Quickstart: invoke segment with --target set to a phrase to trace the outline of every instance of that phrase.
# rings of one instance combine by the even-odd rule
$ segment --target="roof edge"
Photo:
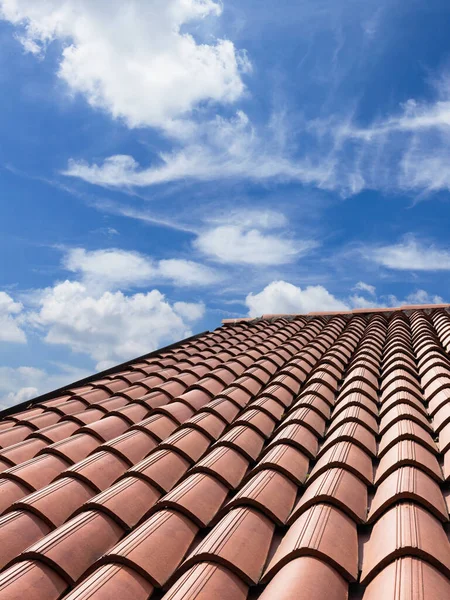
[[[87,384],[94,380],[107,376],[119,371],[136,362],[156,356],[161,353],[172,350],[188,342],[197,339],[210,331],[206,330],[202,332],[173,343],[143,355],[136,357],[107,369],[90,375],[80,380],[69,383],[62,387],[18,404],[0,410],[0,419],[21,411],[41,402],[55,398],[69,389]]]
[[[389,313],[397,311],[435,309],[450,309],[450,303],[444,303],[442,304],[405,305],[395,307],[373,308],[357,308],[345,311],[314,311],[306,313],[294,313],[264,314],[260,317],[244,317],[232,319],[229,318],[221,320],[223,324],[231,324],[252,321],[260,319],[269,319],[285,317],[310,316],[325,316],[346,315],[361,314],[384,313]]]

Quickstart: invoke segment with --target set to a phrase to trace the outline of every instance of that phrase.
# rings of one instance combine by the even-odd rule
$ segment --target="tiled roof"
[[[450,596],[449,489],[450,465],[450,315],[445,306],[340,314],[272,316],[232,323],[53,395],[34,400],[25,410],[5,413],[0,425],[0,600],[103,600],[114,598],[125,600],[257,600],[448,600]]]

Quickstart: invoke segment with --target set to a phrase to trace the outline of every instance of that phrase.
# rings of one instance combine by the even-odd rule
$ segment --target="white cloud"
[[[64,175],[78,178],[93,184],[109,187],[143,187],[181,180],[189,180],[210,181],[229,178],[236,179],[247,178],[257,180],[279,179],[300,181],[326,188],[333,166],[323,155],[314,164],[308,157],[293,159],[287,149],[287,143],[282,130],[288,126],[280,119],[273,119],[268,126],[257,130],[244,112],[238,111],[233,118],[228,119],[218,116],[211,120],[196,124],[192,122],[185,129],[174,128],[170,132],[176,144],[172,151],[160,153],[157,162],[148,166],[142,166],[130,155],[118,155],[109,157],[99,164],[95,163],[91,164],[82,160],[70,160]]]
[[[245,303],[249,309],[249,316],[255,317],[270,313],[306,313],[314,311],[333,311],[348,310],[349,306],[342,301],[336,298],[322,286],[318,285],[314,286],[308,286],[303,289],[285,281],[274,281],[268,285],[260,292],[256,294],[251,293],[246,296]]]
[[[364,291],[368,293],[373,296],[375,295],[376,291],[376,290],[375,286],[366,283],[361,281],[360,281],[354,286],[353,290],[362,291]]]
[[[199,234],[194,243],[194,247],[211,259],[222,263],[265,266],[285,264],[292,262],[318,245],[316,241],[294,239],[283,227],[287,225],[286,217],[280,212],[268,210],[255,211],[247,210],[235,210],[226,215],[219,215],[208,219],[208,224],[212,225]]]
[[[114,248],[92,251],[88,251],[82,248],[75,248],[67,251],[62,264],[67,270],[79,274],[84,284],[90,289],[98,289],[107,290],[147,285],[156,280],[167,281],[177,286],[191,286],[208,285],[220,279],[219,275],[211,269],[196,262],[183,259],[168,259],[156,261],[149,257],[138,252],[126,251]]]
[[[349,301],[352,308],[380,308],[384,305],[380,301],[374,300],[369,300],[361,295],[354,294],[349,297]]]
[[[208,267],[192,261],[183,259],[165,259],[158,262],[158,275],[163,278],[170,280],[174,285],[185,286],[208,285],[221,279],[220,275]]]
[[[244,52],[237,51],[231,41],[207,35],[200,42],[188,32],[189,26],[198,21],[219,16],[222,11],[221,2],[214,0],[69,0],[47,0],[43,3],[32,0],[0,0],[0,16],[17,27],[17,37],[23,44],[25,51],[42,56],[51,42],[57,40],[62,46],[58,74],[73,93],[81,93],[93,107],[105,110],[115,118],[122,118],[132,127],[150,126],[167,127],[174,120],[187,114],[203,101],[232,102],[241,97],[245,89],[241,75],[250,70],[250,64]]]
[[[29,366],[11,367],[0,367],[0,408],[5,408],[9,406],[17,404],[33,398],[43,393],[56,389],[72,382],[86,377],[89,373],[81,369],[67,365],[56,364],[53,372],[50,373],[45,370]]]
[[[403,241],[396,244],[376,247],[363,250],[365,257],[387,268],[398,270],[423,271],[433,271],[450,270],[450,250],[442,249],[417,241],[413,236],[407,236]]]
[[[265,234],[255,229],[246,230],[242,227],[229,225],[212,228],[199,235],[195,243],[196,248],[211,258],[224,263],[264,265],[277,265],[291,262],[313,247],[313,243],[290,240],[274,234]]]
[[[93,251],[88,251],[82,248],[69,249],[63,260],[63,266],[69,271],[81,274],[86,282],[95,284],[99,282],[108,287],[138,285],[148,283],[155,275],[156,269],[152,261],[136,252],[125,251],[117,249],[109,249]]]
[[[203,316],[204,308],[201,304],[182,303],[177,306],[172,306],[158,290],[126,296],[121,291],[113,292],[105,292],[100,295],[94,295],[80,282],[65,281],[43,291],[36,298],[39,307],[27,317],[29,322],[43,332],[46,343],[67,345],[75,352],[87,354],[97,362],[97,369],[101,370],[118,362],[144,354],[168,343],[179,340],[191,334],[191,324]]]
[[[443,298],[419,288],[402,299],[398,299],[395,295],[387,295],[375,296],[370,300],[362,296],[355,294],[342,299],[337,298],[321,285],[309,286],[303,289],[285,281],[273,281],[260,292],[255,294],[251,293],[246,296],[245,303],[249,310],[248,313],[250,317],[259,317],[265,314],[275,314],[304,313],[320,311],[345,311],[358,308],[369,309],[373,308],[396,307],[404,305],[421,304],[439,304],[444,303]]]
[[[21,315],[23,308],[22,304],[13,300],[10,295],[3,291],[0,291],[0,342],[5,342],[26,343],[26,336],[21,327]]]
[[[198,320],[202,318],[205,311],[205,307],[203,303],[193,303],[178,301],[180,302],[175,302],[173,306],[176,313],[188,321],[193,322]]]
[[[418,289],[408,295],[407,295],[405,299],[399,301],[396,297],[392,295],[388,298],[390,306],[411,305],[418,304],[440,304],[444,303],[444,299],[438,295],[432,294],[422,289]]]

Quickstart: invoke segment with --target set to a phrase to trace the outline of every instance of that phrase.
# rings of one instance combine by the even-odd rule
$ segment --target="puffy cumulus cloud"
[[[249,310],[249,316],[254,317],[269,313],[306,313],[314,311],[331,311],[348,310],[350,306],[335,297],[322,286],[318,285],[314,286],[308,286],[303,289],[285,281],[274,281],[266,286],[262,291],[256,294],[251,293],[246,296],[245,303]]]
[[[388,295],[388,305],[391,306],[422,304],[441,304],[445,302],[443,298],[439,295],[430,293],[422,289],[418,289],[413,292],[407,295],[403,300],[399,300],[396,296],[392,295]]]
[[[229,216],[219,216],[209,220],[210,226],[200,233],[194,243],[194,247],[211,259],[222,263],[265,266],[285,264],[294,261],[318,245],[312,240],[299,240],[291,237],[284,227],[287,222],[284,214],[274,211],[263,211],[259,214],[255,211],[233,211]]]
[[[127,296],[122,292],[104,292],[99,295],[92,294],[82,282],[65,281],[43,291],[36,298],[38,308],[27,316],[29,323],[43,332],[45,342],[52,344],[61,344],[69,347],[72,351],[86,354],[96,361],[96,368],[101,370],[119,362],[149,352],[169,343],[191,335],[191,324],[203,316],[204,306],[193,303],[182,303],[177,306],[172,304],[157,290]]]
[[[256,317],[266,314],[291,313],[305,313],[319,311],[344,311],[359,308],[365,309],[391,307],[415,304],[439,304],[444,303],[443,298],[438,295],[419,289],[412,292],[404,298],[400,299],[393,295],[374,295],[369,299],[357,294],[350,295],[340,299],[331,294],[327,289],[320,285],[308,286],[303,289],[285,281],[274,281],[268,285],[260,292],[255,294],[251,293],[246,296],[245,303],[249,310],[249,316]]]
[[[69,383],[86,377],[89,373],[81,369],[67,365],[61,364],[53,365],[53,372],[49,374],[46,370],[29,366],[11,367],[0,367],[0,407],[5,408],[28,400],[48,391],[56,389]]]
[[[403,240],[395,244],[363,249],[363,254],[367,259],[371,260],[380,265],[392,269],[399,270],[422,271],[433,271],[450,270],[450,250],[439,248],[432,244],[428,244],[417,240],[412,236],[406,236]]]
[[[233,102],[243,94],[245,88],[241,74],[250,70],[250,64],[245,52],[238,52],[232,42],[225,39],[216,39],[210,34],[201,42],[189,33],[189,27],[201,19],[218,17],[222,11],[221,2],[214,0],[96,0],[48,0],[42,3],[32,0],[0,0],[0,16],[17,27],[17,36],[26,51],[38,55],[44,55],[48,45],[55,40],[62,44],[58,74],[73,93],[81,93],[93,107],[105,110],[116,118],[123,118],[130,127],[153,126],[164,127],[193,110],[198,104],[206,101]]]
[[[14,301],[12,297],[4,291],[0,291],[0,342],[5,342],[26,343],[26,336],[21,326],[21,314],[24,306],[21,303]]]
[[[63,259],[63,266],[69,271],[80,274],[87,282],[96,283],[100,282],[107,286],[125,286],[145,284],[155,277],[156,268],[150,259],[136,252],[126,251],[118,249],[108,249],[92,251],[88,251],[82,248],[74,248],[67,251]]]
[[[147,285],[154,280],[167,281],[176,286],[196,286],[207,285],[219,280],[221,276],[212,269],[196,262],[183,259],[168,259],[157,261],[148,256],[132,251],[126,251],[114,248],[91,251],[81,248],[68,249],[63,259],[64,268],[79,275],[83,283],[91,289],[100,289],[107,290]]]

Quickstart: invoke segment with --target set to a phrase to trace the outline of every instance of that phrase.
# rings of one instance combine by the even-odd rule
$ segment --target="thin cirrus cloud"
[[[423,271],[445,271],[450,270],[450,250],[439,248],[432,244],[427,244],[416,239],[412,236],[408,236],[396,244],[380,246],[363,250],[363,254],[365,258],[389,269],[396,270]]]

